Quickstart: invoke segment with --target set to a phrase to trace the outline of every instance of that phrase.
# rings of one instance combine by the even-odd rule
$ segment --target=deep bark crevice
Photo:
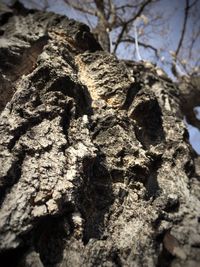
[[[13,162],[9,170],[8,171],[7,175],[1,180],[0,195],[0,207],[4,200],[5,196],[9,193],[13,185],[17,183],[19,180],[21,176],[22,165],[26,154],[23,152],[17,155],[16,156],[17,159]]]
[[[84,172],[86,176],[86,179],[82,190],[84,190],[82,194],[80,194],[81,198],[79,201],[80,205],[80,209],[84,215],[85,220],[85,224],[83,236],[83,241],[86,246],[88,242],[92,238],[99,240],[103,238],[104,230],[105,226],[104,225],[104,216],[109,210],[110,205],[112,205],[114,198],[112,194],[111,178],[109,172],[109,171],[106,167],[105,160],[105,156],[101,152],[90,166],[87,164],[84,168]],[[85,188],[88,190],[85,193]]]
[[[158,198],[160,193],[161,195],[161,187],[160,187],[158,182],[157,179],[158,172],[162,164],[162,159],[161,157],[157,157],[152,160],[152,164],[150,165],[149,172],[149,176],[145,185],[147,191],[146,195],[146,199],[149,200],[151,198],[155,199],[157,196]]]
[[[147,100],[147,102],[144,101],[135,108],[131,115],[131,116],[137,123],[135,127],[135,130],[137,138],[143,145],[145,149],[149,147],[151,145],[155,145],[160,143],[164,141],[165,140],[165,136],[162,124],[163,124],[162,119],[162,113],[157,101],[158,100],[152,99],[151,100]]]
[[[22,256],[23,255],[26,253],[27,249],[27,247],[20,247],[20,248],[8,250],[1,252],[0,255],[1,266],[4,267],[18,267],[19,262],[20,263]]]

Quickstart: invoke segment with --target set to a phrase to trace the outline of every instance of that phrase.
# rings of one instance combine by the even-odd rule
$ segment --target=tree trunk
[[[179,91],[172,81],[155,68],[145,63],[123,62],[101,49],[85,25],[55,14],[15,9],[1,20],[0,59],[1,110],[0,121],[0,191],[1,195],[0,226],[0,258],[1,266],[23,267],[106,266],[158,266],[198,266],[200,259],[199,249],[200,245],[200,173],[194,163],[200,160],[192,151],[187,139],[187,134],[179,109]]]

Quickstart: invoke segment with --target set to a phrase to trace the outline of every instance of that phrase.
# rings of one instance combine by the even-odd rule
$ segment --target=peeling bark
[[[199,225],[200,195],[199,171],[196,167],[199,160],[192,151],[187,139],[187,132],[181,118],[179,91],[175,84],[160,70],[143,62],[139,63],[118,61],[115,56],[103,51],[90,32],[87,26],[55,14],[31,11],[21,13],[13,13],[7,21],[1,21],[0,58],[1,99],[0,132],[0,185],[1,201],[0,224],[0,259],[4,266],[46,266],[149,266],[197,266],[200,262],[200,229]]]

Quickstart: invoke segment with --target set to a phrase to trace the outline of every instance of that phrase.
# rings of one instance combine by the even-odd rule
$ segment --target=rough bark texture
[[[200,120],[198,120],[196,116],[195,107],[200,106],[200,78],[199,74],[194,76],[187,77],[187,76],[180,77],[180,81],[179,86],[181,96],[180,99],[180,108],[182,112],[185,116],[187,122],[200,130]]]
[[[88,27],[82,24],[54,14],[15,9],[1,20],[0,59],[1,112],[0,119],[0,191],[1,195],[0,224],[0,258],[1,266],[33,267],[96,266],[161,266],[198,266],[200,262],[200,193],[199,170],[194,167],[199,158],[195,159],[187,140],[187,134],[179,109],[179,92],[176,86],[158,69],[146,63],[122,62],[109,53],[103,51],[90,32]]]

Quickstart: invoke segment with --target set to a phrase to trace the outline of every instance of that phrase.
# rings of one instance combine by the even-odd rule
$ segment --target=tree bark
[[[95,266],[198,266],[200,262],[200,216],[200,172],[197,167],[199,159],[191,149],[188,140],[179,105],[179,90],[173,82],[158,69],[145,63],[125,62],[102,50],[91,34],[87,26],[56,14],[14,9],[12,14],[1,20],[0,59],[1,103],[0,128],[0,202],[0,258],[1,266],[34,267]]]
[[[191,74],[191,76],[187,76],[179,77],[180,101],[180,108],[182,112],[185,116],[187,122],[200,130],[200,119],[199,121],[196,115],[195,108],[195,107],[200,106],[200,76],[196,75],[192,76]]]

